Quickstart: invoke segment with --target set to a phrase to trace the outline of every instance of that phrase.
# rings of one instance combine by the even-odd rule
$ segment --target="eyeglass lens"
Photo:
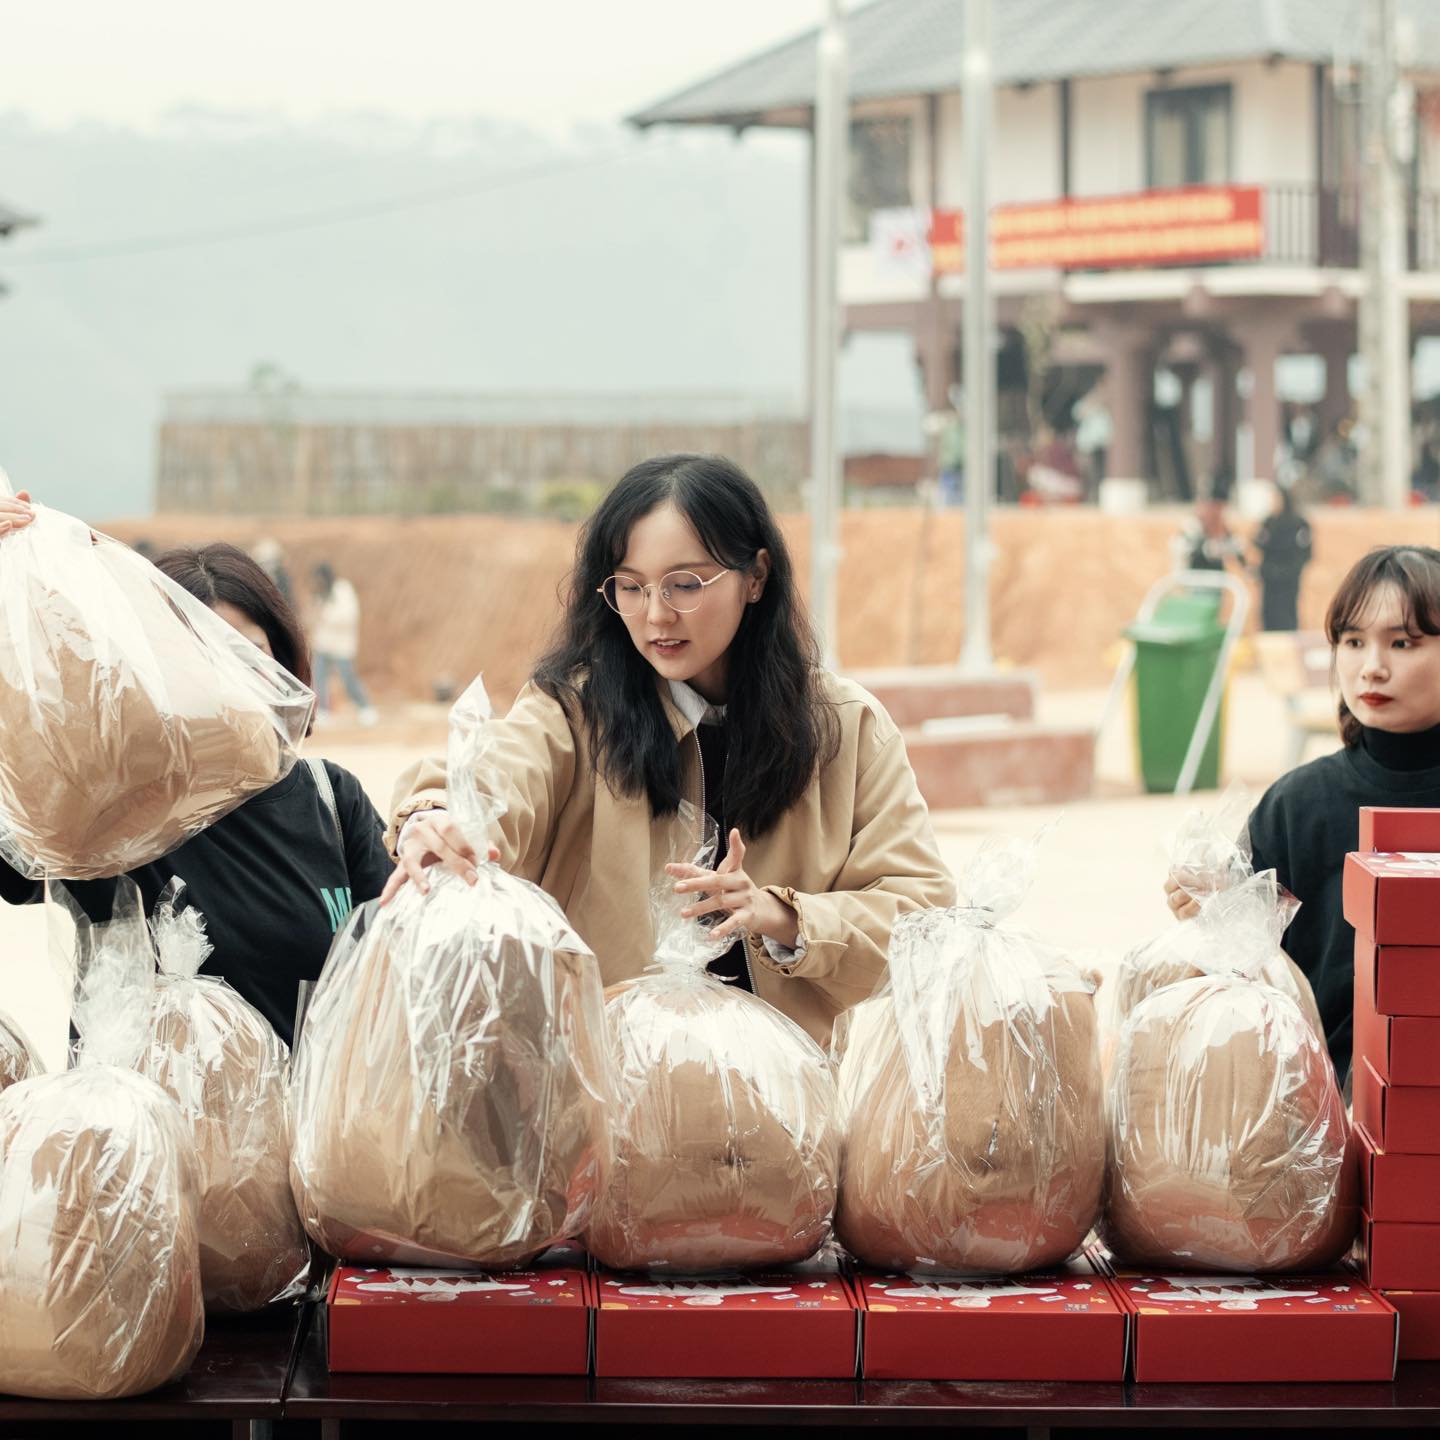
[[[659,592],[663,601],[678,613],[691,613],[698,609],[704,597],[705,587],[700,577],[692,572],[668,572],[659,583]],[[637,614],[645,605],[649,587],[630,577],[612,574],[604,584],[604,597],[609,605],[620,614],[626,616]]]

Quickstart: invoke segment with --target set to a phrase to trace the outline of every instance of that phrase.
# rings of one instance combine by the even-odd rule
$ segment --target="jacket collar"
[[[724,723],[727,707],[713,705],[691,686],[680,681],[663,681],[659,683],[660,697],[677,739],[682,739],[702,723]]]

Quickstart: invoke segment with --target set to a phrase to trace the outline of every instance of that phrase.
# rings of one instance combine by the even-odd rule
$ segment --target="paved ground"
[[[1169,921],[1161,895],[1164,838],[1187,809],[1216,801],[1214,794],[1188,800],[1139,794],[1126,706],[1099,740],[1096,797],[1062,807],[1035,807],[937,812],[934,825],[946,862],[958,870],[987,837],[1031,836],[1053,822],[1040,850],[1036,887],[1016,920],[1047,938],[1070,947],[1107,969],[1127,947]],[[62,1062],[65,1027],[64,992],[46,955],[44,913],[0,906],[0,1008],[12,1013],[53,1065]],[[374,733],[343,727],[316,733],[312,749],[355,771],[383,813],[396,775],[444,734],[438,712],[420,709],[391,716]],[[1243,781],[1256,795],[1285,768],[1289,735],[1282,707],[1254,675],[1240,675],[1232,687],[1226,741],[1226,776]],[[1099,690],[1054,692],[1042,697],[1042,718],[1069,723],[1097,723],[1105,697]],[[1306,756],[1323,753],[1319,742]]]

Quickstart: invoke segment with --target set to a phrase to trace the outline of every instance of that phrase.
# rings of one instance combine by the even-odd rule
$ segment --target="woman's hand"
[[[677,894],[701,893],[699,901],[682,909],[681,914],[685,919],[712,913],[727,916],[709,932],[716,938],[737,937],[742,930],[770,938],[792,949],[798,939],[799,919],[795,910],[772,893],[756,886],[743,868],[745,847],[737,828],[729,831],[729,847],[726,857],[714,872],[691,864],[671,864],[666,866],[667,873],[678,878],[674,889]]]
[[[423,894],[431,887],[424,870],[437,864],[461,876],[467,884],[474,885],[478,878],[476,852],[459,827],[442,808],[418,812],[419,818],[405,823],[396,868],[380,895],[381,907],[390,903],[407,882],[413,881]],[[493,845],[488,848],[488,860],[499,860],[499,851]]]
[[[1200,903],[1171,876],[1167,876],[1164,885],[1167,903],[1175,920],[1186,920],[1194,918],[1200,911]]]
[[[0,538],[12,531],[23,528],[33,522],[34,513],[29,492],[21,491],[13,498],[0,496]]]

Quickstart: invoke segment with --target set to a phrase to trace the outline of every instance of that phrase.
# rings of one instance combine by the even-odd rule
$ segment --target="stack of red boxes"
[[[1400,1312],[1400,1359],[1440,1359],[1440,810],[1362,808],[1358,852],[1347,857],[1344,879],[1344,914],[1355,930],[1353,1102],[1362,1171],[1362,1261],[1366,1280]]]

